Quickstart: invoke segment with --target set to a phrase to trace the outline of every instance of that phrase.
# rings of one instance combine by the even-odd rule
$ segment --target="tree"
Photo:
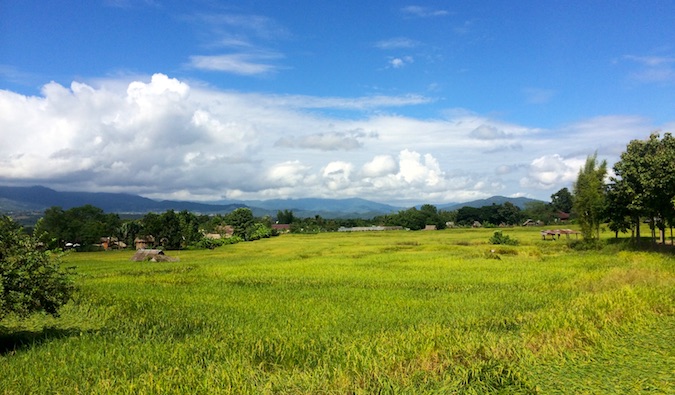
[[[530,201],[525,204],[525,208],[522,213],[522,218],[531,219],[537,221],[541,221],[544,223],[549,223],[553,221],[554,215],[551,205],[541,201]]]
[[[675,196],[675,173],[673,169],[675,165],[675,140],[670,133],[666,133],[661,139],[658,133],[652,133],[648,140],[634,140],[629,143],[625,152],[621,154],[621,160],[615,164],[614,169],[616,176],[612,179],[617,189],[622,191],[621,195],[616,196],[625,202],[634,229],[634,233],[639,241],[640,233],[640,225],[644,217],[648,218],[652,231],[652,239],[656,241],[655,232],[656,228],[660,229],[662,242],[665,241],[665,227],[667,223],[672,228],[675,217],[675,208],[672,203]]]
[[[278,223],[283,224],[289,224],[293,223],[295,219],[293,211],[290,211],[286,209],[282,211],[278,209],[277,215],[277,219]]]
[[[573,206],[573,196],[571,192],[566,187],[561,189],[557,192],[551,195],[551,204],[554,210],[560,211],[566,213],[571,213]]]
[[[425,225],[435,225],[437,230],[445,229],[446,226],[439,213],[436,206],[429,204],[425,204],[420,207],[420,213],[424,216],[425,220]]]
[[[578,216],[582,234],[585,240],[595,240],[599,239],[599,231],[605,208],[606,201],[605,197],[606,189],[604,183],[604,179],[607,173],[607,162],[604,160],[598,164],[597,157],[597,152],[587,158],[584,167],[580,169],[574,188],[574,210]]]
[[[38,249],[38,242],[36,238],[25,234],[22,229],[7,216],[0,216],[0,320],[10,313],[25,316],[37,312],[45,312],[54,316],[58,316],[58,309],[71,298],[74,288],[69,272],[61,270],[58,259],[52,254]]]
[[[121,224],[121,220],[117,214],[105,214],[103,210],[91,205],[83,205],[85,206],[75,207],[65,211],[60,207],[52,207],[46,210],[42,219],[36,227],[36,233],[42,236],[41,241],[51,249],[61,247],[67,242],[76,243],[87,246],[99,243],[101,237],[116,235]]]
[[[254,222],[254,218],[252,212],[249,208],[238,208],[228,214],[227,218],[227,222],[233,227],[233,234],[245,240],[248,240],[248,231],[252,226]]]

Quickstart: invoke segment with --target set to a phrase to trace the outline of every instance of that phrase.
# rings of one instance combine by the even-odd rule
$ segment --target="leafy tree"
[[[671,203],[675,194],[675,174],[673,170],[675,163],[675,140],[670,133],[666,133],[661,139],[658,133],[654,133],[646,140],[634,140],[629,143],[625,152],[621,154],[621,160],[615,164],[614,169],[616,176],[612,180],[622,192],[620,197],[624,202],[628,202],[627,208],[636,237],[640,237],[640,224],[645,216],[649,219],[652,229],[652,236],[655,242],[655,228],[659,228],[661,232],[661,240],[665,242],[665,227],[667,223],[672,228],[675,217],[675,209]]]
[[[248,236],[247,232],[252,226],[254,222],[254,217],[251,210],[248,208],[238,208],[228,214],[226,221],[232,226],[234,231],[233,234],[245,240],[248,240]]]
[[[101,209],[88,204],[83,206],[75,207],[65,211],[60,207],[52,207],[46,210],[42,219],[36,227],[36,234],[41,235],[41,241],[51,248],[63,247],[66,242],[78,243],[84,246],[88,246],[99,243],[101,237],[116,235],[121,224],[121,220],[117,214],[107,214]]]
[[[283,224],[291,224],[294,222],[295,218],[293,211],[286,210],[280,211],[280,209],[277,213],[277,219],[278,223]]]
[[[465,206],[457,210],[456,219],[457,217],[457,223],[464,226],[468,226],[472,225],[474,221],[484,222],[486,218],[483,218],[483,214],[480,208]]]
[[[420,207],[420,213],[424,216],[425,220],[425,225],[435,225],[437,229],[445,229],[446,225],[444,220],[440,216],[436,206],[429,204],[425,204]]]
[[[37,239],[25,234],[22,229],[7,216],[0,216],[0,320],[8,314],[13,313],[24,316],[37,312],[45,312],[57,317],[59,308],[69,300],[74,290],[74,286],[69,272],[60,269],[59,260],[54,255],[39,249]]]
[[[548,223],[552,222],[554,218],[554,214],[551,205],[544,202],[538,201],[532,201],[526,203],[524,209],[522,213],[522,218],[531,219],[537,221],[541,221],[544,223]]]
[[[426,218],[425,214],[413,206],[412,208],[406,210],[402,210],[398,212],[397,219],[394,221],[395,225],[410,229],[411,230],[420,230],[425,228],[426,224]]]
[[[582,234],[585,240],[595,240],[599,239],[599,233],[600,225],[602,221],[606,203],[605,196],[606,189],[604,183],[604,178],[607,173],[607,164],[605,160],[599,163],[597,160],[597,152],[587,158],[584,167],[580,169],[574,188],[574,209],[578,216]]]
[[[566,187],[561,189],[557,192],[551,195],[551,205],[554,210],[559,211],[566,213],[571,213],[573,206],[573,196],[571,192]]]

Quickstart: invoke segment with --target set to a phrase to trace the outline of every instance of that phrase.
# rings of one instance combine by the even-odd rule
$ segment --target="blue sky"
[[[166,1],[160,0],[20,1],[0,0],[0,183],[8,185],[46,185],[57,189],[138,193],[153,198],[201,200],[312,197],[359,197],[396,204],[460,202],[494,195],[527,196],[546,200],[561,187],[571,187],[581,164],[593,151],[612,165],[630,140],[647,137],[653,131],[672,132],[675,125],[675,2],[543,1],[424,2],[374,1]]]

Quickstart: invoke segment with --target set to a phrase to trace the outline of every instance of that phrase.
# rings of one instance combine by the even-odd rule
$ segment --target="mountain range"
[[[208,203],[163,200],[159,201],[135,195],[122,193],[76,192],[61,192],[42,186],[20,187],[0,186],[0,212],[10,213],[15,212],[42,211],[53,206],[59,206],[65,210],[89,204],[108,212],[124,214],[143,214],[149,212],[164,212],[171,209],[179,211],[184,210],[204,214],[228,213],[239,207],[249,207],[256,216],[275,215],[280,210],[291,210],[296,217],[308,217],[319,215],[325,218],[367,218],[399,211],[406,208],[374,202],[360,198],[338,199],[305,198],[301,199],[282,199],[239,201],[223,201]],[[527,203],[537,200],[526,198],[509,198],[501,196],[461,203],[453,203],[436,206],[437,208],[451,211],[465,206],[476,207],[495,204],[502,204],[508,201],[523,209]]]

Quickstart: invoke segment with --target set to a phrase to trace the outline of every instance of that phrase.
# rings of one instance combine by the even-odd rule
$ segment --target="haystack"
[[[139,249],[130,260],[140,262],[144,261],[155,262],[175,262],[179,260],[178,258],[165,255],[162,250],[154,249]]]

